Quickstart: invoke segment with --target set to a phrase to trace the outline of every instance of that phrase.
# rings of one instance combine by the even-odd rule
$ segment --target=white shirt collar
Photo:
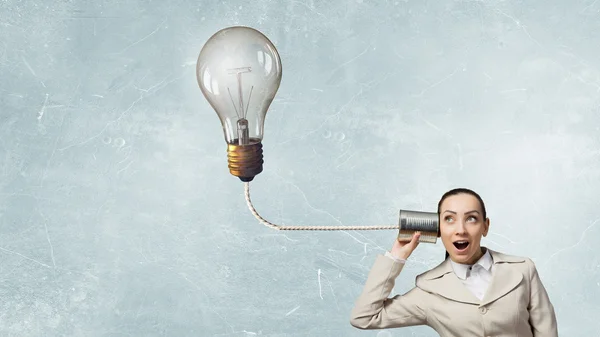
[[[471,265],[464,264],[460,264],[450,260],[453,270],[457,277],[463,280],[467,279],[467,274],[471,268]],[[493,263],[493,260],[489,251],[490,250],[485,249],[486,251],[482,257],[478,260],[476,264],[478,264],[484,268],[485,270],[489,271]]]

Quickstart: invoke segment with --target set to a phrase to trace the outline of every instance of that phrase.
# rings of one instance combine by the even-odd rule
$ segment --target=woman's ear
[[[490,222],[489,218],[486,218],[485,222],[484,223],[484,227],[483,236],[485,237],[487,236],[490,224]]]

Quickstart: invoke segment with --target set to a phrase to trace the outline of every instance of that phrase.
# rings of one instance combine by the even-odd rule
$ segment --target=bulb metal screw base
[[[264,162],[263,157],[262,144],[260,139],[250,138],[249,140],[249,144],[243,145],[238,145],[239,140],[235,139],[232,143],[228,143],[227,149],[228,155],[228,166],[231,174],[237,177],[244,182],[248,182],[252,181],[254,177],[263,171],[263,164]]]

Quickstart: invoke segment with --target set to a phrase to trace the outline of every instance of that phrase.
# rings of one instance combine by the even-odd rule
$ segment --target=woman
[[[533,262],[528,258],[506,255],[480,246],[481,237],[487,235],[490,222],[486,216],[485,205],[478,194],[468,189],[455,189],[444,194],[438,205],[441,239],[446,249],[448,258],[438,266],[416,277],[416,287],[401,296],[388,297],[406,261],[418,244],[419,233],[415,233],[410,242],[395,241],[391,251],[378,256],[370,272],[362,293],[357,300],[351,315],[351,325],[360,329],[378,329],[424,325],[432,327],[440,336],[447,337],[493,336],[528,337],[558,337],[555,312]]]

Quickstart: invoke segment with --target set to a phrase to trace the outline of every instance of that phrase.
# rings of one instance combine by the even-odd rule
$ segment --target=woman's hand
[[[415,232],[411,240],[409,241],[404,241],[400,242],[398,238],[395,241],[392,249],[390,252],[393,256],[397,258],[406,260],[412,253],[419,244],[418,240],[421,234],[420,232]]]

